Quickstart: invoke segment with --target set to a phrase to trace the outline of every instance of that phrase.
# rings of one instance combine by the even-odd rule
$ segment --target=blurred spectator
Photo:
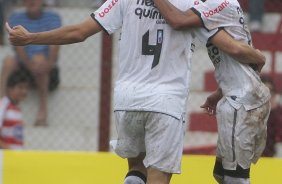
[[[250,15],[249,22],[249,28],[251,32],[260,32],[262,28],[262,24],[264,12],[264,0],[249,0],[249,17]]]
[[[21,101],[27,96],[28,88],[28,79],[25,74],[18,70],[11,74],[8,79],[7,84],[7,91],[6,96],[3,97],[0,102],[0,149],[23,149],[23,123],[21,111],[18,106]]]
[[[272,96],[271,97],[271,110],[269,118],[267,124],[268,122],[267,129],[268,127],[267,133],[268,133],[267,137],[266,146],[264,151],[263,156],[271,157],[276,155],[276,144],[282,143],[282,107],[279,103],[279,96],[276,91],[275,85],[271,77],[266,75],[261,77],[263,83],[264,81],[265,85],[269,87]]]
[[[15,57],[7,57],[4,61],[2,69],[1,80],[1,96],[5,95],[6,91],[5,87],[8,76],[14,71],[19,68],[25,71],[28,75],[30,79],[31,86],[36,86],[38,90],[39,98],[39,108],[35,122],[35,125],[43,126],[47,126],[47,105],[48,89],[51,90],[55,89],[59,83],[57,62],[58,56],[59,46],[35,45],[30,45],[23,47],[14,47]],[[22,25],[26,27],[30,32],[46,31],[57,28],[61,26],[61,20],[59,16],[53,12],[43,10],[43,0],[23,0],[24,4],[26,8],[23,12],[18,12],[13,14],[9,19],[9,23],[12,27],[18,25]]]

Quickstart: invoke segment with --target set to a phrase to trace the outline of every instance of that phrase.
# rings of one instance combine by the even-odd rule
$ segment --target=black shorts
[[[51,70],[49,74],[49,85],[48,87],[49,91],[54,91],[58,86],[60,82],[59,71],[59,70],[58,66],[56,66],[52,69]],[[32,88],[36,88],[36,85],[34,77],[30,71],[21,63],[20,62],[19,69],[20,70],[24,73],[25,73],[28,78],[30,85]]]

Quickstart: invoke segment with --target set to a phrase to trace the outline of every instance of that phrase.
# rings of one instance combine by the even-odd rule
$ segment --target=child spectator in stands
[[[47,111],[48,101],[48,90],[54,90],[58,86],[59,80],[57,62],[58,58],[59,46],[55,45],[28,45],[30,46],[20,47],[18,46],[14,47],[15,55],[14,57],[6,57],[3,63],[1,78],[1,96],[5,95],[6,91],[6,82],[9,75],[14,71],[19,68],[26,71],[30,79],[31,87],[36,86],[38,92],[39,98],[39,107],[35,121],[35,125],[42,126],[47,126],[47,119],[48,115]],[[44,11],[43,4],[43,0],[23,0],[25,8],[25,11],[16,12],[10,17],[9,22],[11,26],[24,25],[28,30],[32,32],[45,31],[51,30],[57,28],[61,26],[61,21],[60,17],[57,13],[45,10]]]
[[[9,76],[7,83],[7,91],[6,96],[3,97],[0,102],[0,149],[23,149],[23,122],[20,108],[18,106],[21,101],[27,96],[28,88],[28,79],[25,74],[20,71],[16,71]]]
[[[278,96],[275,85],[271,77],[264,74],[261,78],[262,82],[264,82],[266,86],[268,86],[270,90],[272,96],[271,99],[271,111],[269,116],[267,128],[268,128],[267,133],[268,133],[267,137],[266,146],[264,151],[263,156],[270,157],[275,156],[279,156],[278,149],[282,143],[282,107],[279,103]],[[282,156],[281,154],[280,152],[280,156]]]
[[[255,32],[260,32],[262,28],[262,24],[264,12],[264,0],[249,0],[249,17],[250,15],[249,22],[250,20],[249,24],[250,28],[249,26],[250,31]]]

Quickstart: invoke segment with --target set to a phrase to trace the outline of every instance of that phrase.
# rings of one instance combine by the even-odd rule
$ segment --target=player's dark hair
[[[18,70],[14,72],[9,76],[7,83],[7,87],[10,88],[12,88],[18,84],[21,83],[28,83],[29,81],[28,77],[27,77],[26,73],[19,70]]]

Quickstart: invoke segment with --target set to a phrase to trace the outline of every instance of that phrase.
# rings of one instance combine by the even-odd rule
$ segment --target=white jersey
[[[237,0],[208,0],[204,2],[200,1],[194,2],[195,6],[191,9],[202,19],[205,29],[196,29],[195,34],[201,41],[205,41],[207,44],[208,53],[215,67],[215,77],[220,87],[230,103],[238,110],[242,104],[245,108],[247,110],[256,108],[267,102],[270,98],[269,89],[261,82],[260,78],[253,68],[249,65],[240,63],[210,43],[209,40],[216,34],[218,30],[223,29],[229,33],[234,39],[243,41],[251,45],[251,37],[245,22],[242,10]],[[232,100],[235,96],[236,101]]]
[[[179,118],[186,110],[186,104],[189,87],[191,65],[190,63],[192,52],[191,44],[192,38],[190,31],[174,31],[165,21],[158,10],[154,5],[152,1],[144,0],[108,0],[95,12],[91,16],[103,27],[106,32],[110,34],[115,32],[121,28],[121,37],[119,43],[119,72],[115,86],[114,93],[114,110],[139,111],[150,111],[164,113]],[[174,5],[182,10],[186,10],[192,7],[193,3],[186,0],[178,0]]]

